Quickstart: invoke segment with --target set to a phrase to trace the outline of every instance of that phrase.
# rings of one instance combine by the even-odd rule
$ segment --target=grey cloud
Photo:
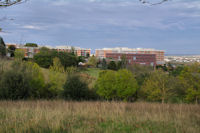
[[[196,0],[192,2],[187,0],[180,0],[182,1],[174,0],[158,6],[153,6],[141,4],[138,0],[59,0],[55,1],[47,0],[31,0],[26,3],[1,10],[0,15],[9,17],[10,18],[14,18],[14,21],[0,21],[0,27],[11,33],[2,35],[8,41],[14,41],[23,39],[25,41],[36,41],[41,44],[58,45],[68,44],[73,45],[77,45],[82,47],[97,48],[97,47],[118,46],[121,44],[124,46],[134,47],[139,46],[161,48],[161,44],[166,45],[163,41],[169,40],[171,44],[167,45],[170,47],[175,44],[171,42],[177,38],[186,41],[190,36],[198,34],[192,30],[196,30],[199,27],[200,21],[198,13],[200,12],[199,6],[200,2]],[[191,42],[193,46],[196,46],[195,42]],[[195,37],[196,43],[200,40]],[[173,37],[171,32],[174,32]],[[165,39],[167,35],[168,39]],[[163,48],[167,48],[164,45]],[[187,31],[187,35],[185,35]]]

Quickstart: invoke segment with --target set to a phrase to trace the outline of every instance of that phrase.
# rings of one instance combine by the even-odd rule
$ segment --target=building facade
[[[147,49],[139,48],[133,49],[125,47],[118,47],[114,48],[110,48],[96,49],[95,52],[95,56],[99,58],[107,58],[108,53],[114,53],[129,54],[154,54],[156,57],[156,64],[158,65],[162,65],[166,62],[164,60],[164,56],[165,52],[163,50]]]
[[[74,51],[74,52],[77,56],[81,56],[88,57],[91,55],[91,49],[86,49],[78,47],[66,46],[58,46],[54,47],[48,46],[44,46],[50,49],[53,49],[58,51],[59,52],[70,52]],[[24,45],[14,44],[8,43],[10,44],[6,44],[7,49],[10,46],[15,46],[16,49],[20,49],[24,50],[25,54],[25,57],[28,58],[33,58],[35,54],[39,53],[41,47],[25,47]]]
[[[156,65],[156,55],[154,54],[131,54],[127,53],[129,54],[115,53],[107,53],[106,56],[108,60],[121,61],[124,57],[126,60],[127,64],[132,65],[130,64],[135,64],[146,65],[155,67]]]
[[[91,54],[91,49],[87,49],[78,47],[66,46],[56,46],[54,49],[58,50],[56,51],[70,52],[74,51],[74,53],[78,56],[82,56],[87,57],[88,55],[88,58]]]
[[[6,48],[9,48],[9,46],[13,46],[17,49],[22,49],[23,50],[25,54],[24,57],[27,58],[33,58],[35,54],[39,53],[40,49],[39,51],[39,47],[25,47],[24,45],[14,44],[8,43],[10,44],[6,44]],[[8,55],[9,57],[9,52]]]

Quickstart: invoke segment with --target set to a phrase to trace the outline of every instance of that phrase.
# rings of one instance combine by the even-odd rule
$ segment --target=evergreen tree
[[[64,85],[64,90],[63,95],[66,99],[79,100],[83,100],[88,99],[89,92],[88,85],[87,86],[86,82],[82,81],[80,78],[80,76],[75,74],[76,75],[70,75],[68,76],[65,84]]]
[[[2,57],[6,56],[6,46],[4,42],[2,37],[0,37],[0,57]]]
[[[117,70],[117,66],[115,62],[116,61],[110,61],[108,65],[108,69],[113,70]]]

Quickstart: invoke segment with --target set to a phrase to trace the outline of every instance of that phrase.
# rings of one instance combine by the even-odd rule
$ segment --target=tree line
[[[97,78],[93,78],[92,76],[82,73],[82,69],[89,69],[87,68],[82,68],[78,67],[78,63],[85,60],[84,57],[77,57],[72,50],[72,53],[62,52],[58,52],[54,50],[50,50],[47,48],[41,48],[40,52],[36,54],[32,60],[24,60],[24,51],[19,49],[15,50],[14,55],[15,55],[14,60],[10,61],[6,59],[1,58],[0,65],[0,99],[9,99],[13,100],[28,99],[61,99],[59,98],[70,100],[105,100],[140,101],[160,102],[164,103],[168,102],[177,103],[200,103],[200,63],[195,63],[184,65],[178,65],[175,67],[170,64],[162,66],[158,66],[155,68],[148,66],[143,66],[135,64],[133,65],[127,65],[125,58],[118,62],[112,61],[108,62],[104,59],[99,61],[95,56],[90,56],[87,63],[89,67],[101,69]],[[5,55],[4,45],[0,45],[1,56]]]

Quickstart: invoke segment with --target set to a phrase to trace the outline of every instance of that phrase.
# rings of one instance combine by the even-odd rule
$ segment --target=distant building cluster
[[[58,46],[54,47],[48,46],[44,46],[50,49],[56,50],[60,52],[72,52],[72,51],[78,56],[82,56],[87,57],[88,55],[88,58],[91,54],[91,49],[87,49],[78,47],[66,46]],[[23,45],[13,44],[9,44],[11,43],[7,44],[6,45],[7,48],[12,45],[13,47],[14,45],[16,49],[23,49],[25,53],[25,57],[28,58],[33,58],[34,55],[38,53],[39,53],[41,46],[37,47],[27,47]]]
[[[163,50],[147,49],[139,48],[133,49],[125,47],[118,47],[114,48],[110,48],[96,49],[95,52],[96,57],[103,58],[107,58],[120,59],[123,54],[126,57],[130,64],[133,63],[144,64],[150,65],[148,64],[157,65],[162,65],[166,62],[164,60],[164,56],[165,52]]]
[[[166,56],[165,58],[165,62],[172,62],[183,63],[196,62],[200,62],[200,56],[198,55],[196,56]]]
[[[135,64],[148,65],[152,66],[161,65],[165,64],[164,56],[165,52],[162,50],[149,49],[137,48],[133,49],[125,47],[118,47],[114,48],[110,48],[96,49],[95,52],[95,56],[100,59],[104,59],[103,58],[109,61],[113,60],[114,61],[119,61],[123,59],[121,58],[125,58],[128,64]],[[78,47],[66,46],[58,46],[54,47],[50,46],[44,46],[50,49],[56,50],[59,52],[74,52],[77,56],[81,56],[88,57],[91,55],[91,49],[87,49]],[[28,47],[24,45],[12,44],[6,44],[7,46],[7,48],[12,45],[13,47],[14,45],[16,49],[23,49],[25,53],[25,57],[28,58],[33,58],[35,54],[39,53],[41,46],[35,47]]]

